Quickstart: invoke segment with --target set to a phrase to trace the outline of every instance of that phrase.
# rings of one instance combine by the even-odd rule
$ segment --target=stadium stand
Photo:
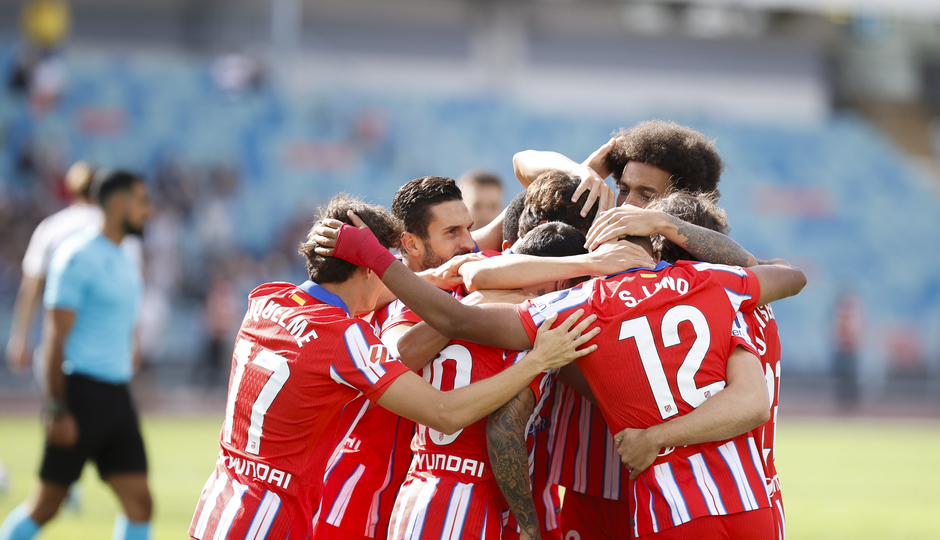
[[[311,207],[342,189],[386,205],[401,182],[427,173],[455,177],[468,168],[485,167],[511,179],[511,154],[526,148],[553,149],[579,159],[589,154],[615,129],[644,119],[640,116],[584,117],[530,111],[524,104],[496,97],[444,97],[437,95],[392,95],[341,88],[298,98],[272,80],[233,96],[214,85],[205,61],[190,56],[68,53],[68,86],[57,107],[41,116],[32,111],[22,96],[0,89],[0,189],[7,200],[28,201],[55,189],[24,183],[23,149],[53,160],[60,169],[79,157],[103,165],[119,165],[143,171],[154,186],[160,216],[156,217],[147,244],[151,253],[176,254],[177,268],[161,266],[160,275],[150,275],[175,313],[160,324],[176,338],[156,345],[151,358],[156,363],[193,363],[200,330],[201,286],[219,260],[233,267],[240,303],[259,277],[295,279],[302,267],[292,253]],[[806,270],[810,282],[803,294],[777,309],[788,370],[818,374],[828,369],[832,304],[840,290],[850,285],[861,294],[869,308],[862,369],[875,375],[889,370],[896,338],[931,341],[911,344],[929,371],[940,354],[937,330],[940,326],[940,253],[940,203],[935,186],[862,116],[840,112],[815,127],[785,127],[672,117],[713,137],[728,166],[721,182],[722,202],[730,217],[733,237],[757,255],[785,257]],[[12,294],[18,261],[5,260],[0,278],[2,294]],[[6,72],[13,58],[12,46],[0,46],[0,67]],[[197,201],[194,192],[211,196]]]

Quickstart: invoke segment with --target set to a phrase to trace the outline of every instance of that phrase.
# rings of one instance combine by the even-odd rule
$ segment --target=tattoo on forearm
[[[727,235],[691,224],[673,216],[669,217],[677,227],[678,235],[685,240],[678,243],[683,248],[700,261],[719,264],[747,266],[749,261],[749,253]]]
[[[534,410],[535,401],[533,392],[528,387],[508,403],[490,415],[487,426],[487,445],[492,469],[496,480],[520,527],[533,539],[541,539],[534,499],[530,487],[525,427],[530,414]]]

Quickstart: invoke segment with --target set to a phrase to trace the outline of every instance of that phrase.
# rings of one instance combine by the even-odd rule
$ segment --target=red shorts
[[[627,501],[612,500],[580,493],[567,489],[565,493],[561,512],[559,516],[559,530],[561,540],[628,539],[632,537],[631,514]]]
[[[768,508],[726,515],[701,517],[662,532],[638,537],[643,540],[685,540],[689,539],[706,540],[770,540],[774,538],[775,528],[775,522],[772,509]]]

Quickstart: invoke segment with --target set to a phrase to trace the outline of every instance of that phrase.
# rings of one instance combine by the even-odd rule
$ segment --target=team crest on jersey
[[[390,356],[386,347],[378,344],[370,345],[369,354],[369,361],[374,364],[380,364],[384,363],[390,359]]]

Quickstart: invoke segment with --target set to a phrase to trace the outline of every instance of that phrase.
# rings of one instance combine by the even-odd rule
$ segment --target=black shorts
[[[118,385],[101,382],[81,375],[67,375],[65,381],[68,408],[77,421],[79,433],[77,445],[67,449],[55,447],[46,441],[40,476],[42,480],[63,485],[69,485],[79,478],[85,463],[89,459],[95,460],[100,478],[105,479],[112,473],[147,472],[147,462],[137,417],[127,385]]]

